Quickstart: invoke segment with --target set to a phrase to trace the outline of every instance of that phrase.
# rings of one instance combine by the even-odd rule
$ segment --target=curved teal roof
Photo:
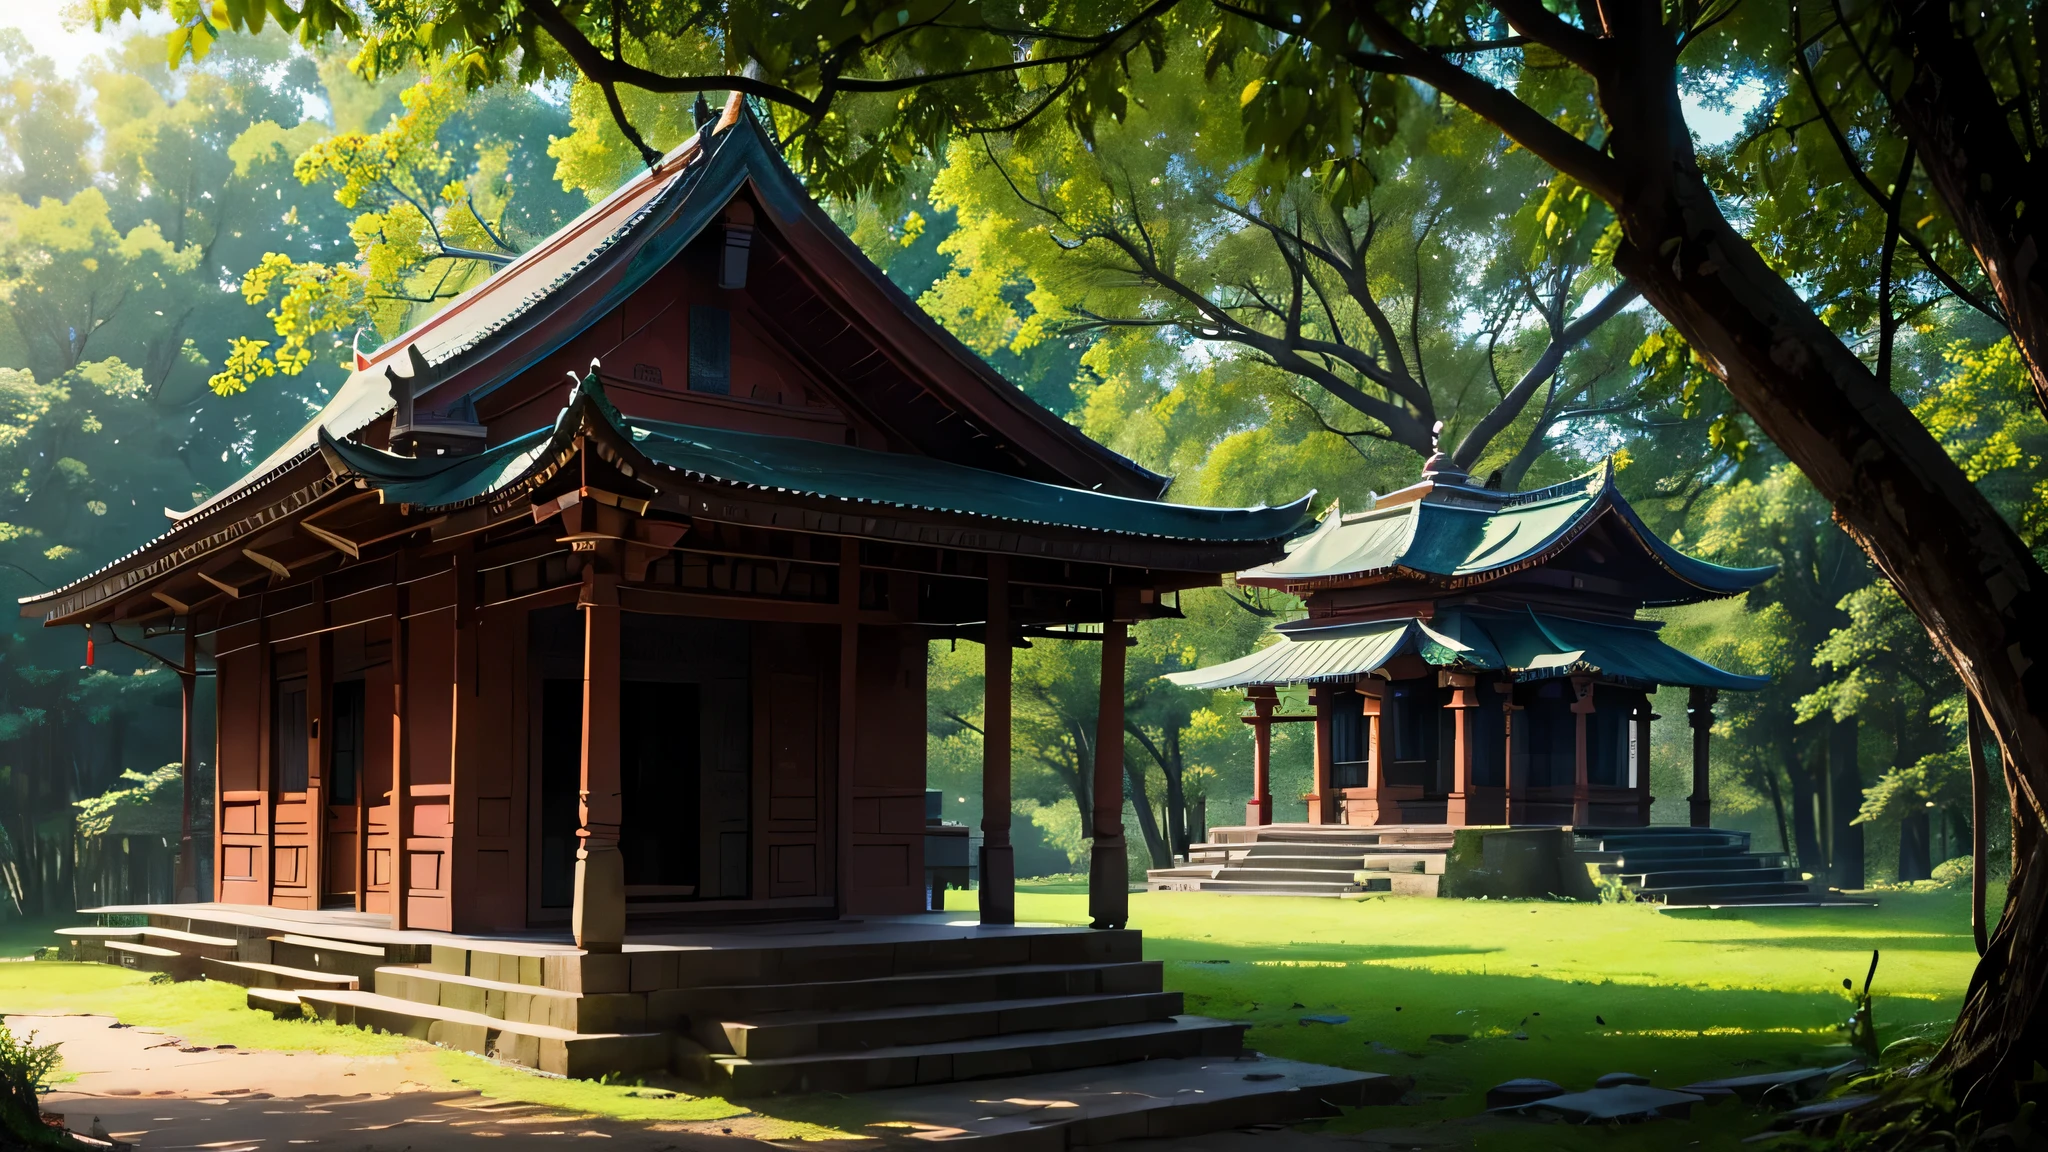
[[[1606,514],[1618,517],[1625,530],[1657,565],[1680,583],[1669,595],[1645,595],[1645,603],[1681,603],[1741,593],[1773,576],[1776,567],[1738,568],[1721,566],[1682,554],[1650,530],[1614,487],[1611,468],[1605,467],[1573,481],[1513,495],[1439,482],[1421,496],[1352,515],[1333,510],[1314,531],[1293,543],[1284,559],[1239,574],[1239,582],[1298,592],[1407,578],[1456,587],[1476,585],[1546,561]]]
[[[1184,687],[1210,690],[1314,682],[1346,682],[1377,672],[1398,656],[1414,654],[1431,666],[1507,672],[1522,681],[1585,672],[1646,685],[1675,685],[1751,691],[1768,685],[1769,678],[1728,672],[1663,643],[1652,624],[1602,622],[1539,612],[1486,612],[1451,608],[1426,619],[1412,618],[1320,626],[1301,620],[1278,633],[1278,641],[1235,660],[1165,677]]]
[[[381,490],[385,503],[404,503],[429,512],[467,506],[533,478],[572,449],[571,440],[588,426],[611,431],[617,446],[635,457],[633,475],[650,476],[660,467],[707,481],[817,498],[1134,536],[1215,543],[1277,542],[1298,531],[1306,519],[1309,496],[1282,507],[1221,508],[1165,503],[1059,486],[929,458],[795,438],[641,419],[619,414],[593,375],[580,384],[555,424],[471,457],[410,458],[339,440],[322,428],[319,441],[333,471],[362,479]]]

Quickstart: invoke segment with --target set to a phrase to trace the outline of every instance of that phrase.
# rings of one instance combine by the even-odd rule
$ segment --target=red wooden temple
[[[1715,668],[1662,642],[1657,621],[1638,618],[1642,608],[1687,604],[1739,594],[1769,578],[1775,568],[1731,569],[1686,556],[1652,533],[1614,487],[1611,466],[1556,487],[1511,494],[1480,485],[1436,456],[1415,485],[1380,497],[1363,513],[1332,512],[1280,560],[1240,572],[1237,582],[1302,596],[1306,617],[1278,626],[1276,641],[1238,660],[1169,677],[1187,687],[1244,690],[1255,737],[1254,790],[1246,825],[1271,825],[1271,724],[1293,721],[1313,723],[1315,756],[1306,814],[1309,825],[1556,825],[1626,827],[1650,824],[1651,694],[1661,685],[1687,685],[1694,750],[1690,824],[1711,825],[1707,736],[1717,692],[1760,688],[1768,681]],[[1277,688],[1310,685],[1310,712],[1282,715]]]
[[[392,928],[495,934],[567,926],[585,952],[618,951],[630,922],[732,921],[909,913],[925,908],[925,664],[931,638],[988,639],[981,919],[1012,922],[1010,651],[1027,636],[1101,646],[1104,749],[1119,749],[1126,627],[1174,611],[1175,593],[1278,558],[1306,508],[1211,509],[1162,503],[1166,480],[1095,444],[1003,380],[891,285],[804,193],[758,125],[737,105],[669,157],[433,317],[365,358],[306,429],[156,539],[71,585],[24,601],[25,615],[127,635],[181,636],[187,688],[207,664],[219,678],[212,893],[196,893],[188,821],[181,889],[226,904],[384,914]],[[1097,762],[1096,924],[1125,922],[1121,767],[1113,750]]]

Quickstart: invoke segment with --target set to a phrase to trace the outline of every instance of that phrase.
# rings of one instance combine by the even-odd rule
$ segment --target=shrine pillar
[[[1254,750],[1252,796],[1247,805],[1245,823],[1251,827],[1270,825],[1273,819],[1273,806],[1270,783],[1272,726],[1277,700],[1277,694],[1273,686],[1248,687],[1246,694],[1254,709],[1254,716],[1243,719],[1253,728]]]
[[[1687,711],[1692,734],[1693,771],[1692,792],[1689,798],[1690,826],[1711,827],[1711,805],[1709,775],[1710,758],[1709,751],[1710,731],[1714,719],[1712,710],[1718,696],[1717,689],[1693,687],[1689,691]]]
[[[1386,682],[1375,676],[1361,676],[1355,688],[1361,699],[1361,712],[1367,740],[1367,780],[1361,797],[1360,814],[1366,816],[1365,824],[1388,823],[1383,805],[1384,770],[1381,735],[1382,727],[1383,698]]]
[[[1305,797],[1308,823],[1318,825],[1334,822],[1332,813],[1333,719],[1332,687],[1319,684],[1313,687],[1311,695],[1314,709],[1314,762],[1311,790]]]
[[[1572,818],[1574,826],[1587,826],[1591,824],[1589,762],[1589,720],[1595,709],[1595,686],[1592,676],[1571,676],[1570,681],[1574,699],[1570,707],[1575,719],[1575,771],[1572,795]]]
[[[181,691],[181,768],[182,790],[179,842],[175,886],[176,902],[195,902],[199,900],[193,826],[194,785],[193,778],[195,692],[196,688],[196,638],[193,621],[188,613],[185,621],[184,656],[179,671]]]
[[[620,610],[615,576],[587,565],[577,606],[584,612],[583,710],[578,839],[574,879],[572,929],[577,945],[588,953],[621,952],[625,926],[624,868],[619,843],[622,814],[620,750]]]
[[[978,864],[980,921],[985,924],[1009,925],[1015,922],[1015,884],[1014,851],[1011,843],[1012,693],[1012,657],[1007,556],[990,555],[987,560],[987,613],[984,641],[985,665],[985,697],[982,831],[984,836]]]
[[[1121,816],[1124,799],[1123,779],[1124,703],[1127,624],[1111,619],[1103,627],[1099,707],[1093,782],[1093,820],[1089,883],[1091,927],[1100,929],[1123,928],[1128,922],[1128,860]]]
[[[1476,678],[1473,674],[1447,671],[1439,671],[1439,686],[1451,688],[1451,697],[1445,706],[1453,715],[1452,783],[1446,798],[1446,824],[1453,827],[1467,826],[1474,746],[1473,710],[1477,708]]]

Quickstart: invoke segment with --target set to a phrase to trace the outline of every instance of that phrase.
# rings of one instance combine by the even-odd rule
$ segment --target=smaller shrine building
[[[1305,798],[1308,824],[1642,826],[1650,822],[1651,695],[1662,685],[1688,686],[1694,756],[1690,823],[1708,827],[1707,736],[1718,691],[1760,689],[1768,679],[1727,672],[1679,651],[1660,639],[1661,621],[1639,619],[1641,609],[1694,603],[1743,593],[1772,576],[1774,568],[1729,568],[1684,555],[1650,530],[1616,489],[1611,464],[1571,482],[1513,494],[1476,483],[1437,455],[1426,464],[1420,483],[1378,498],[1364,513],[1331,512],[1282,559],[1238,573],[1237,582],[1302,596],[1308,614],[1276,627],[1277,641],[1236,660],[1171,676],[1183,687],[1244,690],[1255,735],[1254,788],[1245,823],[1272,824],[1271,725],[1293,721],[1314,723],[1313,785]],[[1312,713],[1281,714],[1277,689],[1309,685]]]

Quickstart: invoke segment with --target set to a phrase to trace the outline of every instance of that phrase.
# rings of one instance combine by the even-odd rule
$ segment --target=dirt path
[[[597,1119],[530,1104],[493,1100],[448,1082],[427,1051],[392,1057],[353,1057],[190,1046],[159,1031],[125,1026],[106,1016],[13,1014],[6,1025],[18,1035],[35,1032],[39,1041],[61,1043],[66,1081],[44,1099],[44,1109],[62,1114],[74,1131],[110,1137],[145,1149],[203,1149],[214,1152],[328,1148],[353,1152],[395,1152],[460,1147],[470,1139],[489,1140],[492,1152],[594,1145],[612,1152],[728,1150],[753,1141],[743,1122],[641,1125]]]

